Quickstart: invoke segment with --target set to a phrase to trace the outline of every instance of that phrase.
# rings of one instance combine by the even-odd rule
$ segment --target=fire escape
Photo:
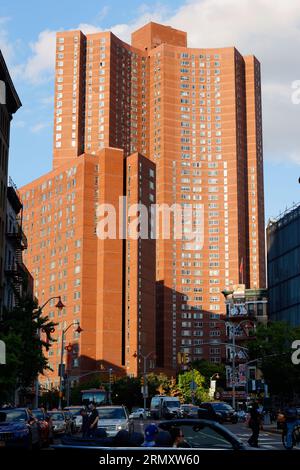
[[[30,282],[30,274],[23,262],[23,252],[27,247],[27,239],[22,229],[22,211],[23,207],[17,192],[13,186],[9,186],[7,189],[9,202],[16,215],[15,222],[11,228],[7,227],[6,236],[7,241],[12,249],[13,253],[13,257],[11,263],[8,263],[5,268],[5,273],[13,290],[14,296],[14,305],[18,306],[22,297],[25,295],[28,288],[28,282]]]

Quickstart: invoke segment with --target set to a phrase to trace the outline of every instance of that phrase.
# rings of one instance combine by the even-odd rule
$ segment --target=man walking
[[[94,438],[95,436],[98,425],[99,417],[98,412],[96,408],[95,403],[91,403],[89,406],[90,414],[89,413],[88,426],[88,437],[90,437]]]
[[[259,447],[258,444],[259,433],[261,425],[261,415],[259,412],[258,402],[254,402],[250,410],[250,415],[249,426],[252,430],[252,434],[248,441],[249,445],[252,447]]]

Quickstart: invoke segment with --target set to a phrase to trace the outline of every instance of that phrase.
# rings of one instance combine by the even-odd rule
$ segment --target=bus
[[[108,398],[108,393],[105,389],[104,387],[101,387],[97,389],[93,389],[81,390],[81,396],[82,404],[86,406],[87,406],[92,402],[96,404],[96,406],[98,406],[107,405],[109,401]]]

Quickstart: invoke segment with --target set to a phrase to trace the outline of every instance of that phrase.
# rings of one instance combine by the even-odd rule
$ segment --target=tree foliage
[[[41,311],[37,307],[36,302],[30,299],[25,299],[19,306],[10,311],[4,311],[2,319],[0,323],[0,339],[4,341],[6,345],[6,365],[1,365],[0,388],[0,401],[11,399],[13,392],[18,388],[23,388],[30,387],[35,379],[38,373],[42,374],[47,368],[49,370],[48,361],[43,351],[49,349],[54,340],[52,336],[56,324],[49,320],[48,316],[43,316]],[[43,336],[38,334],[39,331],[43,332]]]
[[[217,381],[217,387],[226,388],[226,376],[225,365],[221,363],[217,364],[211,362],[204,359],[192,362],[192,367],[200,372],[203,376],[205,380],[204,383],[204,387],[208,389],[210,386],[210,378],[216,374],[218,374],[219,378]]]
[[[191,403],[193,400],[193,393],[194,395],[194,403],[199,404],[208,399],[208,391],[205,387],[205,378],[197,369],[193,369],[179,374],[178,379],[178,387],[180,394],[181,401],[187,403]],[[193,392],[191,385],[193,383],[197,386]]]
[[[256,339],[248,342],[249,351],[251,360],[258,359],[258,366],[262,371],[265,381],[268,383],[271,394],[289,398],[300,391],[300,369],[299,365],[294,365],[291,360],[292,351],[291,347],[292,343],[295,339],[300,339],[300,328],[295,328],[284,322],[271,322],[265,325],[259,324],[256,331]]]

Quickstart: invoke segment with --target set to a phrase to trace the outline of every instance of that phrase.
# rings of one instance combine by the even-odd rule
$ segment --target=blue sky
[[[0,11],[0,45],[13,77],[15,85],[23,105],[14,118],[12,126],[10,156],[10,174],[18,186],[25,184],[51,169],[53,102],[54,38],[57,30],[81,28],[87,31],[98,29],[112,29],[120,38],[129,41],[130,32],[150,20],[158,21],[189,31],[189,45],[196,47],[211,47],[235,45],[243,54],[254,53],[261,62],[263,83],[263,105],[266,218],[278,215],[280,211],[300,200],[300,186],[297,181],[300,174],[299,129],[300,105],[292,104],[292,83],[300,78],[300,61],[295,59],[300,49],[300,11],[297,0],[289,0],[286,5],[278,0],[174,0],[154,2],[132,0],[125,3],[117,0],[103,1],[54,0],[50,2],[42,2],[35,0],[2,0]]]

